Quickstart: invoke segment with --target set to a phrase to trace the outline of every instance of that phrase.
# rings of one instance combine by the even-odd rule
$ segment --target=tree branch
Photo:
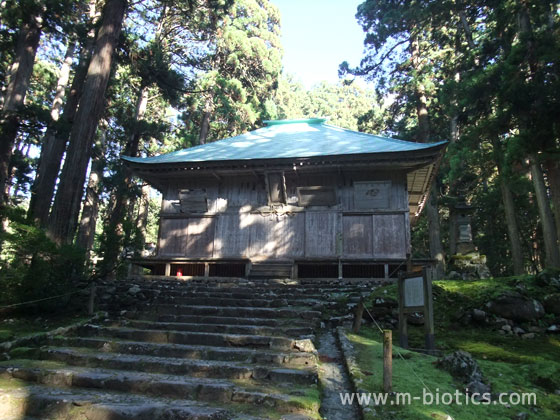
[[[351,73],[355,75],[362,76],[368,75],[370,73],[378,69],[389,57],[398,47],[410,41],[409,38],[405,38],[394,45],[373,65],[364,68],[358,69],[354,69]]]

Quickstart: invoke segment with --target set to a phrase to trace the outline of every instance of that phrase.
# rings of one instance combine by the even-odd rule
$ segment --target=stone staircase
[[[241,279],[208,279],[184,282],[171,280],[123,282],[100,288],[101,309],[107,311],[98,321],[80,326],[65,335],[48,337],[36,346],[11,349],[10,360],[0,362],[0,418],[4,420],[41,419],[59,420],[82,419],[95,420],[146,419],[153,420],[198,419],[306,419],[319,418],[318,360],[313,341],[325,318],[344,294],[356,300],[371,287],[348,284],[301,283],[293,281],[249,281]]]

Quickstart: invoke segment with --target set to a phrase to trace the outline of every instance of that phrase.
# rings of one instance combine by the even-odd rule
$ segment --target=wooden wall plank
[[[373,220],[371,215],[357,216],[343,216],[343,257],[373,257]]]
[[[258,214],[249,214],[244,216],[246,221],[244,224],[249,230],[249,256],[256,257],[274,254],[274,248],[270,250],[269,237],[269,230],[268,221],[269,217]]]
[[[218,215],[214,217],[192,217],[185,215],[185,219],[162,219],[160,235],[159,254],[163,256],[224,257],[268,256],[272,258],[317,257],[335,257],[339,255],[350,258],[403,258],[410,249],[409,225],[406,214],[370,215],[367,208],[356,209],[354,201],[355,182],[376,181],[390,181],[389,196],[390,210],[402,211],[408,208],[406,188],[406,174],[401,172],[367,170],[324,173],[306,173],[286,172],[286,190],[289,204],[298,204],[297,187],[322,186],[335,188],[337,205],[330,207],[313,207],[304,212],[289,216],[265,215],[250,212],[254,209],[267,205],[268,199],[263,175],[245,175],[237,177],[207,177],[203,179],[169,179],[169,185],[163,199],[162,213],[171,213],[179,217],[179,206],[172,203],[179,198],[179,189],[205,189],[208,203],[207,214]],[[356,212],[351,215],[342,212]]]
[[[163,219],[161,222],[159,254],[163,256],[184,256],[186,251],[188,219]]]
[[[338,232],[337,216],[337,212],[333,211],[329,212],[305,212],[305,256],[309,257],[326,256],[336,256],[336,236]]]
[[[407,180],[405,171],[398,173],[392,173],[391,176],[392,183],[391,200],[391,207],[399,209],[409,209],[408,201]]]
[[[373,252],[375,258],[405,258],[407,250],[406,242],[405,221],[405,216],[402,214],[391,214],[387,215],[373,215]]]
[[[301,257],[304,255],[304,247],[305,215],[302,213],[292,215],[279,217],[276,223],[275,227],[272,231],[275,237],[277,243],[275,257],[282,258],[286,257],[290,258]]]
[[[179,199],[178,195],[179,193],[179,189],[176,184],[172,183],[168,187],[164,193],[162,199],[162,204],[161,213],[179,213],[179,207],[173,204],[173,203]]]
[[[225,213],[217,216],[214,244],[214,257],[239,257],[247,255],[248,251],[250,230],[246,227],[241,225],[241,215],[233,213],[231,214]]]
[[[213,254],[213,246],[215,230],[215,218],[211,217],[202,217],[200,218],[190,218],[187,229],[188,235],[185,253],[187,257],[200,258],[210,258]]]
[[[255,214],[247,215],[247,218],[251,218],[251,223],[243,223],[250,225],[249,251],[248,256],[253,257],[275,257],[279,259],[286,258],[290,258],[303,256],[304,244],[304,237],[303,233],[304,225],[304,214],[299,213],[291,216],[285,215],[280,216]]]
[[[372,210],[379,209],[386,210],[391,208],[392,183],[389,179],[388,181],[366,181],[354,182],[354,208],[361,210]]]
[[[363,208],[358,208],[355,206],[354,193],[354,183],[358,182],[379,181],[391,181],[389,202],[392,209],[404,210],[408,208],[407,192],[406,187],[406,172],[370,171],[364,171],[356,172],[350,171],[343,174],[339,184],[338,191],[339,200],[343,210],[347,211],[358,210],[366,210]]]
[[[411,230],[410,219],[410,215],[407,211],[404,215],[405,220],[404,225],[405,236],[406,254],[410,254],[412,253],[411,242]]]

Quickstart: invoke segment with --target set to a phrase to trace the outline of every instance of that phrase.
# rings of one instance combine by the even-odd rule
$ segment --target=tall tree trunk
[[[17,168],[14,161],[18,155],[21,157],[24,144],[22,136],[18,135],[14,144],[12,151],[12,158],[9,167],[9,172],[8,177],[5,184],[5,188],[3,194],[6,199],[9,200],[11,193],[13,181],[15,177],[17,172]]]
[[[53,240],[58,243],[70,243],[73,239],[76,227],[87,169],[93,140],[97,126],[105,105],[105,93],[109,80],[114,49],[117,44],[127,4],[127,0],[108,0],[105,4],[100,28],[96,39],[96,43],[93,55],[89,65],[86,79],[75,120],[71,130],[69,146],[54,204],[49,220],[48,233]]]
[[[449,233],[449,255],[455,255],[457,252],[457,233],[458,227],[456,221],[456,217],[454,208],[450,208],[449,219],[449,227],[448,225]]]
[[[6,197],[6,203],[10,200],[13,183],[13,180],[16,176],[17,171],[17,167],[15,165],[11,164],[9,168],[9,174],[7,180],[5,184],[5,188],[3,194],[4,197]],[[16,149],[15,154],[19,153],[18,149],[17,151]],[[14,156],[14,154],[11,155]]]
[[[463,28],[465,35],[465,39],[466,39],[470,49],[475,49],[476,47],[475,42],[474,44],[472,32],[465,13],[462,9],[458,14],[460,19],[461,25]]]
[[[138,202],[138,213],[136,221],[136,227],[138,232],[139,238],[138,242],[141,248],[140,251],[144,249],[146,237],[146,231],[148,219],[149,209],[149,198],[150,188],[149,184],[143,184],[141,191],[141,196]]]
[[[437,204],[437,192],[435,184],[432,184],[427,201],[425,205],[425,209],[428,220],[429,236],[430,254],[431,258],[436,260],[436,279],[442,279],[445,274],[445,257],[441,240],[441,231],[439,221],[439,216]]]
[[[521,275],[526,272],[525,267],[520,234],[516,217],[516,211],[513,196],[509,186],[507,177],[503,169],[503,159],[504,153],[498,139],[494,139],[492,143],[494,160],[497,168],[502,199],[510,244],[510,249],[513,262],[514,274]]]
[[[456,221],[456,215],[454,214],[455,210],[450,208],[448,229],[449,239],[449,255],[455,255],[457,252],[457,231],[458,227]],[[458,142],[460,137],[459,130],[458,103],[457,98],[455,95],[451,101],[454,112],[450,120],[450,142],[453,144]],[[456,186],[457,182],[449,184],[449,195],[455,197],[458,195]],[[460,80],[460,71],[455,72],[454,80],[458,83]]]
[[[68,127],[71,127],[77,112],[77,108],[81,95],[86,77],[90,60],[95,44],[95,31],[93,27],[88,33],[85,45],[81,51],[78,65],[74,75],[66,103],[61,116],[62,124],[57,124],[59,117],[60,107],[63,101],[68,78],[64,84],[63,76],[65,72],[65,64],[70,70],[71,62],[71,55],[67,49],[66,59],[62,69],[57,90],[58,100],[53,101],[53,110],[58,106],[55,114],[51,110],[52,122],[48,127],[42,142],[41,152],[36,176],[31,191],[30,203],[28,213],[28,219],[41,226],[47,226],[49,212],[54,193],[56,182],[68,140]],[[95,0],[90,0],[88,13],[92,26],[98,19]]]
[[[547,174],[548,183],[550,188],[551,199],[553,206],[553,212],[555,220],[556,230],[557,234],[557,238],[560,242],[560,163],[556,160],[550,160],[545,161],[544,164]]]
[[[210,123],[210,112],[206,111],[204,111],[202,115],[199,136],[199,144],[205,144],[208,136]]]
[[[127,167],[122,167],[122,181],[118,183],[113,200],[107,227],[107,231],[112,237],[111,243],[107,244],[106,251],[104,256],[103,265],[107,273],[112,273],[117,265],[122,243],[124,232],[123,223],[130,191],[133,187],[132,182],[132,175]],[[139,93],[137,101],[134,119],[134,129],[128,141],[123,154],[127,156],[137,156],[141,134],[139,130],[139,122],[143,120],[148,102],[148,87],[142,86]]]
[[[523,254],[521,246],[520,237],[518,226],[515,213],[515,207],[512,194],[506,179],[503,175],[500,175],[500,187],[503,201],[509,240],[510,240],[510,246],[513,263],[514,275],[521,275],[525,273],[525,270]]]
[[[530,163],[531,175],[533,182],[542,226],[545,249],[545,267],[551,267],[560,268],[560,253],[558,248],[556,231],[545,184],[542,169],[535,153],[530,156]]]
[[[46,224],[58,173],[66,145],[66,137],[57,132],[56,124],[59,120],[61,107],[63,103],[68,82],[76,44],[72,41],[68,46],[61,69],[54,100],[51,109],[51,121],[43,138],[37,173],[31,189],[31,195],[28,213],[28,219],[42,226]],[[86,70],[85,64],[80,58],[80,65],[74,77],[68,100],[63,110],[63,121],[70,124],[75,114],[80,90],[85,78]]]
[[[547,192],[542,169],[536,153],[532,151],[529,155],[531,174],[535,190],[542,226],[545,249],[545,267],[560,267],[560,251],[558,247],[558,239]],[[525,60],[529,68],[532,81],[538,79],[538,61],[535,54],[538,46],[535,42],[528,5],[526,1],[520,1],[519,17],[519,33],[525,37],[526,49]],[[538,116],[534,115],[538,112],[539,107],[535,106],[542,100],[538,96],[532,103],[534,109],[531,109],[520,116],[522,129],[528,132],[535,126],[538,125]],[[542,140],[545,136],[540,132],[541,144],[545,144],[546,140]],[[554,133],[550,133],[552,139]]]
[[[434,183],[430,190],[425,206],[426,215],[428,220],[430,255],[432,259],[436,260],[435,279],[440,279],[444,277],[445,273],[445,257],[441,240],[441,233],[437,203],[437,191]],[[426,142],[430,141],[430,125],[426,94],[424,87],[421,83],[417,81],[415,89],[417,103],[416,107],[418,124],[418,139],[422,142]],[[420,70],[420,52],[418,39],[415,37],[411,37],[411,51],[412,63],[416,70]]]
[[[17,41],[14,61],[9,71],[9,77],[3,101],[3,106],[0,121],[0,193],[0,208],[8,199],[4,193],[10,174],[10,163],[16,138],[19,129],[20,119],[19,112],[24,105],[26,95],[32,74],[35,58],[41,35],[40,19],[33,15],[28,21],[24,23],[19,32]]]
[[[88,259],[94,242],[95,233],[95,229],[97,221],[99,206],[99,201],[101,190],[101,182],[103,178],[104,164],[103,153],[104,140],[103,138],[93,154],[91,168],[88,183],[86,189],[86,195],[83,207],[77,235],[76,244],[86,251]]]
[[[20,152],[24,161],[29,161],[30,157],[31,146],[31,142],[27,142],[21,149]],[[24,185],[26,184],[25,180],[17,180],[17,181],[14,185],[13,191],[12,195],[17,198],[19,193],[23,191],[24,191]],[[15,174],[11,177],[13,178],[16,174],[14,173]]]
[[[59,78],[57,84],[55,95],[51,109],[51,119],[55,122],[59,120],[63,102],[66,94],[66,90],[70,77],[71,66],[73,61],[76,46],[76,42],[72,40],[68,45],[63,62],[61,66]]]

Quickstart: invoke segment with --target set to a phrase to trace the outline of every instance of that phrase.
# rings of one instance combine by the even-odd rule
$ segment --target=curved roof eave
[[[198,169],[213,169],[221,167],[226,167],[230,168],[237,167],[242,168],[263,166],[276,164],[281,165],[287,165],[299,162],[327,162],[343,164],[346,163],[351,164],[357,160],[373,162],[419,160],[430,158],[435,160],[447,146],[448,142],[443,140],[443,142],[431,143],[429,147],[417,150],[386,152],[324,155],[274,158],[236,159],[225,159],[206,161],[160,161],[148,162],[142,158],[133,158],[125,156],[121,157],[129,167],[139,169],[165,169],[190,167]]]
[[[143,158],[137,157],[122,157],[125,161],[138,164],[195,164],[200,165],[210,162],[222,162],[282,159],[296,159],[317,158],[331,156],[368,155],[391,153],[419,152],[436,147],[446,145],[446,141],[434,143],[419,143],[367,134],[330,125],[324,123],[325,119],[310,119],[308,120],[285,120],[268,122],[268,126],[237,136],[157,156]]]

